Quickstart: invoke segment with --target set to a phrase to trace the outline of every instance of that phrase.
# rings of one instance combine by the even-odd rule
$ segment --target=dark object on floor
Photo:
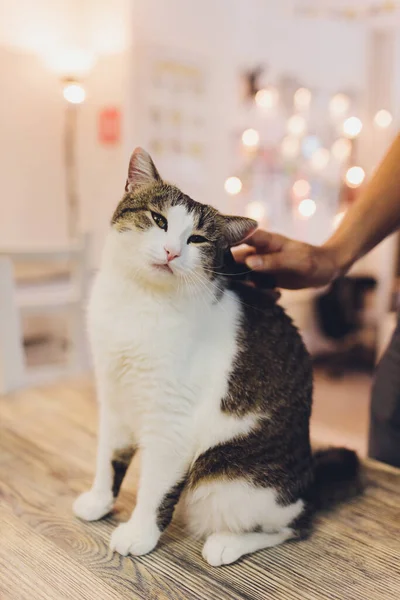
[[[400,468],[400,322],[399,320],[391,341],[378,366],[374,380],[372,392],[370,429],[369,436],[369,456],[383,462]]]
[[[346,349],[336,351],[338,352],[322,353],[312,358],[315,367],[320,367],[326,371],[331,378],[339,378],[344,376],[346,372],[358,372],[371,374],[375,366],[375,350],[359,343]]]
[[[360,340],[364,325],[363,314],[366,294],[375,289],[377,282],[373,277],[343,277],[335,280],[327,292],[317,297],[315,306],[317,319],[322,333],[330,340],[334,342],[337,348],[335,352],[316,357],[315,362],[321,365],[326,365],[332,376],[339,376],[350,370],[371,372],[375,363],[375,353],[374,348],[368,347]]]
[[[371,277],[343,277],[335,280],[328,291],[317,298],[316,303],[317,313],[319,324],[324,335],[330,339],[337,340],[343,340],[350,334],[360,330],[362,327],[362,311],[364,304],[365,294],[369,291],[375,289],[377,281]]]

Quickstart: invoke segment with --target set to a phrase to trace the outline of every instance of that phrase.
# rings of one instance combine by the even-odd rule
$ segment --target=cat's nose
[[[167,261],[170,262],[180,256],[180,252],[174,249],[172,249],[165,247],[165,249],[167,257]]]

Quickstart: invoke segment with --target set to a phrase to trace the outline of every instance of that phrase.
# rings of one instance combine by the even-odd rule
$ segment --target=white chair
[[[86,234],[78,242],[62,248],[0,248],[0,393],[5,393],[26,385],[32,385],[56,379],[87,370],[89,365],[86,340],[86,332],[84,314],[90,273],[88,265],[88,254],[89,240]],[[68,326],[68,354],[65,366],[48,366],[27,368],[23,350],[21,318],[33,315],[48,315],[61,313],[66,315]],[[12,268],[19,264],[34,266],[38,264],[67,265],[69,277],[59,281],[17,283]]]

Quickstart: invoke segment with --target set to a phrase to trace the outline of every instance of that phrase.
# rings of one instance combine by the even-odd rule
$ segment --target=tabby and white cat
[[[111,537],[111,548],[121,554],[143,555],[154,549],[163,530],[168,526],[180,496],[188,524],[194,535],[205,539],[202,556],[213,566],[231,563],[243,555],[307,535],[317,505],[328,488],[344,497],[358,476],[358,458],[350,451],[340,450],[312,456],[309,439],[309,424],[312,396],[312,371],[310,359],[295,327],[270,295],[231,279],[225,261],[229,247],[239,243],[256,228],[256,222],[242,217],[224,216],[211,207],[196,202],[161,179],[148,153],[137,148],[131,158],[125,193],[114,214],[103,257],[89,305],[88,322],[95,367],[100,413],[99,438],[96,476],[91,490],[81,495],[74,503],[74,514],[87,521],[100,519],[111,511],[129,463],[138,448],[141,452],[141,466],[137,502],[130,519],[116,528]]]

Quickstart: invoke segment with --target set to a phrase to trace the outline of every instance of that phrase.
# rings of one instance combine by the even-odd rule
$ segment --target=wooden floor
[[[88,381],[34,391],[25,391],[0,400],[0,600],[48,600],[159,599],[182,600],[198,599],[361,600],[399,600],[400,593],[400,472],[371,462],[368,467],[369,486],[364,497],[319,519],[312,539],[262,551],[231,566],[213,569],[202,560],[199,543],[189,540],[178,525],[172,526],[154,553],[141,558],[125,558],[111,553],[107,546],[110,533],[118,522],[125,519],[134,502],[135,467],[130,475],[113,516],[96,523],[84,523],[73,517],[71,507],[73,499],[90,485],[94,466],[96,418],[93,390]]]

